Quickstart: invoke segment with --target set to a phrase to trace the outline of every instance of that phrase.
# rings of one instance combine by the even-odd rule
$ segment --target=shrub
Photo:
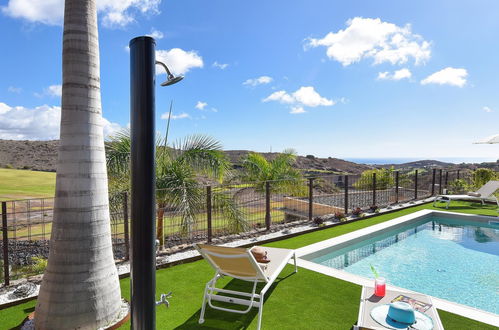
[[[354,188],[358,189],[373,190],[373,174],[376,174],[376,189],[382,190],[383,189],[387,189],[394,186],[394,176],[392,175],[393,169],[388,169],[382,168],[384,169],[379,169],[367,170],[362,173],[358,181],[353,184]]]
[[[474,171],[472,176],[473,182],[474,187],[478,189],[479,188],[489,181],[494,179],[497,177],[495,172],[493,170],[485,168],[479,168]]]
[[[373,206],[370,206],[370,211],[373,212],[378,213],[379,211],[379,207],[375,205],[371,205]]]
[[[314,159],[316,157],[313,155],[306,155],[306,158],[310,159]]]
[[[345,218],[345,214],[344,213],[340,211],[336,211],[334,215],[335,219],[341,220],[341,219]]]
[[[14,168],[13,165],[9,164],[7,164],[6,163],[5,168],[9,169],[13,169]]]
[[[26,273],[30,275],[35,275],[42,274],[47,266],[48,260],[44,258],[40,257],[31,257],[31,260],[32,264],[23,267],[20,271],[21,272]]]
[[[448,189],[450,194],[459,194],[464,193],[470,190],[471,187],[469,186],[465,180],[461,179],[457,179],[449,183],[449,187]]]
[[[313,223],[318,226],[323,226],[324,224],[324,219],[321,217],[316,217],[313,219]]]
[[[324,193],[334,193],[339,192],[342,190],[328,179],[320,178],[318,178],[314,180],[314,189],[318,190]]]
[[[359,207],[357,207],[352,210],[352,214],[355,216],[360,216],[362,213],[362,209]]]

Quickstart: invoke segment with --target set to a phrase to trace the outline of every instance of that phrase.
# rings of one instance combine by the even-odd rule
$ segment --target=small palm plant
[[[272,160],[268,160],[260,154],[251,152],[247,154],[242,163],[243,169],[243,180],[247,182],[251,182],[255,183],[255,189],[260,192],[265,191],[265,181],[272,181],[271,186],[271,190],[275,192],[281,192],[285,191],[298,195],[302,194],[306,188],[302,185],[297,184],[302,177],[301,173],[292,166],[296,160],[296,154],[294,150],[290,149],[286,149]]]
[[[169,147],[163,139],[157,139],[156,158],[157,217],[157,239],[164,245],[164,215],[166,207],[180,215],[181,221],[180,227],[182,236],[186,236],[193,232],[196,216],[205,210],[205,197],[203,188],[198,182],[197,178],[201,175],[221,183],[230,172],[231,164],[226,157],[219,142],[209,136],[201,135],[191,135]],[[130,135],[128,131],[123,131],[111,137],[107,143],[107,158],[110,177],[116,177],[110,182],[117,182],[118,187],[123,188],[123,182],[129,182]],[[229,226],[232,232],[239,232],[247,229],[247,224],[243,213],[237,206],[233,198],[229,195],[216,191],[213,195],[213,208],[219,209],[229,221]]]

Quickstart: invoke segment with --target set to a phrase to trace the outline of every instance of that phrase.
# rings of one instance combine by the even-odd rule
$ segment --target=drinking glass
[[[375,289],[374,294],[379,297],[384,297],[386,292],[386,282],[385,278],[381,277],[379,277],[375,279]]]

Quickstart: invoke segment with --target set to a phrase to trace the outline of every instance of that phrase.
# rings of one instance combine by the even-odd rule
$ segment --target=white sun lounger
[[[483,186],[475,192],[470,192],[465,195],[438,195],[433,202],[433,206],[435,206],[436,202],[446,202],[446,209],[448,209],[451,200],[458,200],[479,201],[483,204],[487,201],[495,202],[499,208],[499,203],[498,199],[493,195],[499,188],[499,181],[489,181]]]
[[[294,258],[295,272],[297,272],[296,255],[294,250],[278,248],[264,247],[267,252],[267,256],[270,262],[266,264],[259,264],[255,259],[250,249],[217,246],[202,244],[195,244],[193,245],[215,270],[215,275],[206,285],[199,322],[203,324],[206,304],[215,309],[230,312],[244,314],[249,312],[253,306],[259,309],[258,322],[257,330],[261,328],[261,324],[264,299],[264,295],[276,279],[291,258]],[[223,276],[228,276],[253,283],[252,293],[216,288],[216,281]],[[211,301],[218,301],[246,306],[249,308],[243,310],[231,309],[213,305]],[[258,282],[265,282],[266,284],[259,294],[256,291]],[[229,294],[241,297],[227,296],[222,294]]]

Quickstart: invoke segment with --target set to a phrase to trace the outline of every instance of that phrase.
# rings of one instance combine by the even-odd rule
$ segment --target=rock
[[[30,295],[34,294],[37,288],[38,287],[34,284],[30,282],[26,282],[17,286],[15,290],[9,295],[9,299],[13,299],[11,300],[29,297]]]

